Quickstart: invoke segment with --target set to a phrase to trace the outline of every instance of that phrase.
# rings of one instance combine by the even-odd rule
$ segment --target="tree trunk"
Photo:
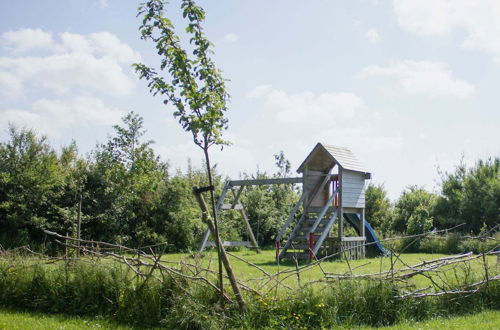
[[[210,160],[208,152],[208,147],[203,148],[206,162],[209,185],[211,187],[210,191],[210,195],[212,211],[214,222],[214,228],[211,228],[211,231],[215,236],[214,240],[216,245],[218,256],[219,278],[219,285],[221,297],[221,304],[224,304],[223,272],[221,256],[222,252],[222,246],[220,243],[220,237],[218,227],[218,222],[216,208],[215,204],[214,189]],[[203,201],[203,203],[206,208],[206,205]]]

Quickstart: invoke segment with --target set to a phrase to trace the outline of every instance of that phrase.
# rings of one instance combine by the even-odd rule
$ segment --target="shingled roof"
[[[319,170],[324,171],[330,168],[335,164],[338,164],[342,169],[365,173],[369,174],[370,173],[349,149],[342,147],[335,146],[319,143],[317,144],[300,166],[297,170],[298,174],[304,172],[305,165],[311,163],[315,167],[314,170]]]

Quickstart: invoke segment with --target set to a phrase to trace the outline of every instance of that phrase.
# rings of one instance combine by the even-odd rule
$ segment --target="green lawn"
[[[0,329],[10,329],[14,330],[19,329],[81,329],[134,329],[123,325],[118,325],[102,319],[73,317],[60,315],[51,315],[36,313],[16,312],[0,310]],[[480,329],[485,330],[492,329],[500,329],[500,311],[486,311],[477,314],[450,318],[439,318],[421,322],[407,322],[389,327],[379,328],[382,329],[445,329],[449,330],[454,329]],[[364,327],[360,329],[372,329],[374,328]]]
[[[301,273],[299,280],[295,273],[296,265],[289,260],[277,265],[274,258],[275,254],[274,250],[266,250],[258,254],[250,250],[242,250],[234,253],[235,257],[230,257],[235,274],[239,279],[261,292],[267,292],[274,282],[267,280],[267,276],[263,276],[263,271],[272,275],[278,272],[289,271],[280,275],[280,280],[285,279],[286,284],[294,289],[313,281],[324,279],[326,274],[352,274],[356,275],[376,273],[390,269],[391,257],[368,258],[349,262],[342,260],[325,261],[319,266],[312,267]],[[84,318],[44,314],[8,311],[0,309],[0,329],[65,329],[98,328],[131,329],[125,325],[118,326],[102,318]],[[457,329],[470,328],[493,329],[500,329],[500,312],[484,312],[475,315],[445,319],[435,319],[418,323],[409,322],[397,325],[394,329],[420,328],[439,329],[444,328]],[[217,257],[215,252],[209,250],[200,259],[189,254],[165,254],[162,259],[165,263],[175,268],[184,268],[186,274],[209,277],[216,283],[215,272],[217,268]],[[465,273],[473,274],[475,279],[482,279],[484,275],[484,266],[481,259],[475,259],[465,268],[461,263],[439,274],[440,278],[452,282]],[[410,265],[447,256],[439,254],[404,254],[395,264],[395,269]],[[430,280],[418,274],[410,280],[414,286],[407,289],[412,291],[415,287],[425,287],[430,284]],[[500,270],[495,257],[488,257],[489,275],[497,274]],[[20,263],[21,267],[31,267],[35,263],[41,263],[40,259],[22,257]],[[83,261],[100,263],[106,267],[121,267],[107,259],[97,261],[84,258]],[[203,271],[197,274],[195,266],[197,264],[205,268],[210,268],[213,272],[208,275]],[[332,284],[317,283],[314,287],[317,294],[321,295],[321,290]],[[52,263],[45,265],[57,272],[62,269]],[[246,263],[237,258],[241,258],[258,266],[261,270]],[[291,292],[282,287],[280,292]],[[129,272],[130,276],[136,277],[134,272]],[[303,263],[297,266],[302,267],[307,265]],[[279,312],[286,316],[287,312]]]
[[[377,273],[377,272],[390,270],[391,266],[391,257],[376,257],[353,261],[337,260],[331,260],[322,262],[320,267],[316,266],[301,273],[300,278],[301,284],[325,278],[324,273],[341,274],[350,274],[352,268],[352,274],[356,275]],[[263,250],[260,254],[250,250],[244,250],[232,253],[260,267],[270,274],[275,274],[280,271],[294,271],[296,267],[295,263],[289,260],[285,260],[278,266],[275,261],[275,250]],[[230,260],[234,271],[238,278],[250,283],[254,287],[258,287],[264,283],[263,274],[259,269],[250,266],[244,262],[230,256]],[[422,262],[449,256],[441,254],[401,254],[401,261],[395,259],[394,269],[405,267],[405,265],[414,265]],[[204,253],[200,261],[200,264],[213,270],[217,270],[217,256],[215,252],[211,251]],[[163,260],[174,262],[178,262],[181,260],[187,263],[194,264],[198,261],[189,254],[168,254],[163,257]],[[481,259],[477,259],[469,264],[475,276],[482,277],[484,273],[484,270]],[[429,285],[430,281],[424,276],[418,275],[412,278],[410,282],[418,287],[424,287]],[[286,278],[285,283],[292,287],[298,286],[298,278],[292,273],[280,275],[280,279]],[[488,266],[492,272],[497,271],[496,257],[490,255],[487,260]],[[461,271],[461,264],[454,272],[450,272],[450,276],[460,275]]]
[[[381,328],[379,329],[433,329],[440,330],[444,329],[448,330],[457,329],[476,329],[487,330],[500,329],[500,311],[486,311],[472,315],[449,318],[438,318],[421,322],[406,322],[394,326]]]
[[[56,315],[28,312],[18,312],[6,310],[0,310],[0,329],[5,330],[44,329],[69,329],[131,329],[133,328],[116,324],[100,318],[87,318],[62,315]]]

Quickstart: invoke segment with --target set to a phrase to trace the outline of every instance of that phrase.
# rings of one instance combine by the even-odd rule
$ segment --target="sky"
[[[479,159],[500,156],[500,23],[500,0],[424,0],[264,1],[205,0],[197,2],[206,10],[206,36],[214,45],[216,65],[222,70],[231,98],[228,111],[229,127],[225,135],[233,146],[211,152],[219,173],[235,179],[243,173],[276,172],[273,155],[283,151],[295,170],[318,142],[350,148],[372,173],[372,183],[383,184],[393,201],[409,186],[417,185],[434,192],[439,192],[440,173],[450,172],[461,162],[472,165]],[[173,117],[171,108],[164,105],[161,97],[150,96],[145,82],[138,79],[130,66],[135,62],[158,67],[159,60],[152,43],[140,40],[138,29],[141,20],[136,15],[140,1],[126,0],[0,1],[0,140],[7,140],[9,124],[33,129],[46,136],[57,150],[75,140],[83,156],[113,133],[112,125],[120,124],[120,118],[132,110],[143,117],[148,139],[155,140],[154,150],[175,169],[185,170],[189,160],[201,166],[203,155]],[[186,25],[180,14],[179,1],[171,1],[167,14],[181,34]]]

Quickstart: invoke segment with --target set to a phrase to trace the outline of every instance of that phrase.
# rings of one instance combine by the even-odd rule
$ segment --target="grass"
[[[347,273],[352,269],[354,274],[376,273],[390,268],[391,258],[370,258],[350,262],[339,260],[323,262],[322,267],[314,267],[300,274],[300,282],[294,273],[286,280],[287,284],[300,290],[281,290],[260,298],[244,292],[249,309],[245,315],[241,316],[233,306],[219,307],[214,290],[202,283],[166,277],[162,283],[154,279],[144,282],[125,267],[104,259],[96,262],[86,258],[67,267],[63,263],[51,264],[36,258],[13,257],[0,259],[0,307],[49,313],[63,313],[91,317],[86,319],[68,318],[68,322],[76,322],[73,328],[105,324],[105,320],[93,316],[100,315],[130,325],[209,329],[214,328],[312,328],[344,326],[349,327],[390,325],[401,321],[434,319],[440,316],[457,316],[472,312],[481,312],[486,308],[500,310],[500,283],[493,283],[478,294],[457,299],[438,297],[421,300],[411,299],[402,301],[394,297],[407,290],[390,282],[368,281],[335,281],[304,287],[305,283],[324,278],[323,272],[342,274]],[[296,264],[289,261],[276,265],[273,250],[265,250],[260,254],[247,250],[241,250],[234,254],[257,265],[270,274],[286,270],[295,271]],[[448,277],[458,285],[474,280],[483,278],[484,268],[479,259],[464,267],[458,267],[439,274]],[[265,281],[261,271],[231,256],[232,265],[237,277],[263,292],[268,292],[269,287],[260,288]],[[176,268],[183,268],[183,263],[200,264],[213,270],[217,268],[216,254],[210,250],[199,260],[187,254],[168,254],[163,256],[164,261],[174,263]],[[395,268],[445,256],[438,254],[404,254]],[[415,287],[429,285],[429,279],[416,275],[412,280]],[[497,273],[496,258],[487,258],[491,274]],[[41,322],[50,314],[38,314]],[[41,324],[33,327],[42,328],[46,325]]]
[[[81,317],[56,314],[47,314],[32,312],[23,312],[0,309],[0,330],[16,330],[35,329],[39,330],[66,329],[114,329],[121,330],[134,329],[131,327],[118,324],[102,318],[103,317]]]
[[[377,257],[358,260],[353,260],[348,262],[344,260],[329,260],[322,263],[321,267],[314,267],[300,274],[301,284],[325,278],[323,272],[339,274],[349,274],[351,268],[353,270],[352,274],[358,275],[375,273],[390,270],[391,266],[391,257]],[[280,271],[288,270],[292,271],[296,268],[295,263],[289,260],[282,261],[279,267],[275,261],[275,250],[264,250],[260,253],[245,249],[232,253],[260,267],[270,274],[275,274]],[[230,256],[232,266],[237,278],[245,281],[258,282],[257,279],[262,278],[263,273],[256,268],[248,265],[242,261]],[[408,253],[401,255],[401,259],[404,263],[400,261],[395,261],[394,268],[396,269],[405,267],[405,264],[412,265],[431,260],[448,256],[444,254]],[[213,270],[217,270],[217,254],[213,251],[204,252],[204,254],[200,264]],[[192,263],[193,259],[190,254],[177,253],[165,255],[162,259],[174,262],[181,260],[185,260]],[[417,275],[409,282],[418,288],[427,286],[431,283],[425,276]],[[470,263],[471,271],[477,276],[483,276],[484,270],[481,260],[478,259]],[[489,256],[487,260],[489,268],[494,270],[497,268],[495,256]],[[291,276],[284,282],[289,285],[295,288],[298,284],[296,276]],[[305,264],[303,261],[299,266]]]
[[[445,329],[450,330],[457,329],[473,329],[492,330],[500,329],[500,311],[484,311],[477,314],[447,318],[437,318],[420,322],[410,322],[406,321],[396,325],[388,327],[378,328],[382,329],[401,330],[406,329],[426,329],[430,330],[434,329],[439,330]]]
[[[13,330],[36,329],[42,330],[47,329],[112,329],[123,330],[134,329],[133,327],[117,324],[101,318],[90,318],[61,315],[56,315],[28,312],[20,312],[4,310],[0,310],[0,330],[9,329]],[[381,329],[393,330],[414,329],[446,329],[450,330],[457,329],[482,329],[487,330],[500,329],[500,311],[484,311],[476,314],[449,318],[437,318],[430,320],[419,322],[403,322],[393,326],[378,328]],[[375,329],[371,327],[361,327],[358,329]],[[337,327],[337,329],[342,329],[345,327]]]

